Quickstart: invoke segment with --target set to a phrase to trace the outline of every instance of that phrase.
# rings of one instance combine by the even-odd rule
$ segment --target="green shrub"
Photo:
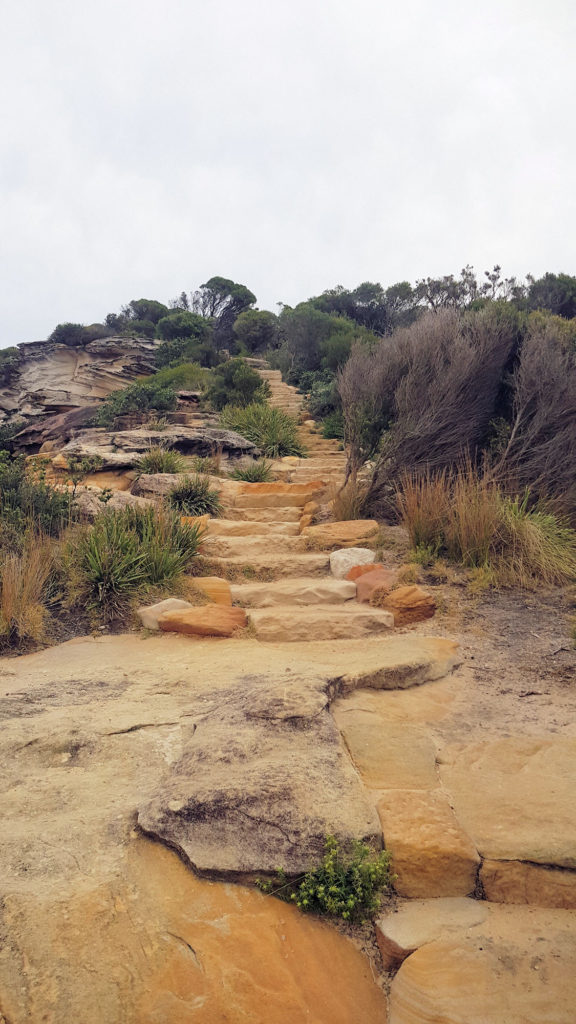
[[[267,405],[256,403],[243,408],[228,406],[223,409],[221,415],[221,422],[223,426],[238,432],[242,436],[256,445],[267,458],[276,458],[289,455],[304,456],[304,449],[298,437],[298,424],[296,420],[281,410]]]
[[[174,311],[163,317],[157,323],[157,336],[165,341],[177,339],[190,338],[200,341],[206,340],[209,332],[209,325],[206,320],[198,314],[185,310]]]
[[[210,477],[199,474],[193,474],[182,479],[167,495],[168,504],[184,516],[196,516],[209,515],[213,517],[220,517],[223,511],[219,491],[211,486]]]
[[[176,338],[171,340],[164,341],[157,349],[155,355],[156,365],[160,368],[177,366],[184,363],[196,363],[204,367],[211,367],[218,364],[218,355],[209,339],[183,338]]]
[[[229,475],[231,479],[248,482],[270,482],[274,480],[271,464],[264,460],[260,460],[234,469]]]
[[[96,425],[105,427],[113,425],[117,416],[133,413],[139,413],[151,411],[160,412],[172,411],[176,407],[177,397],[175,388],[158,383],[154,377],[145,382],[136,382],[121,390],[116,391],[107,396],[97,411],[94,421]]]
[[[241,358],[236,358],[223,363],[212,371],[211,381],[206,394],[207,399],[215,409],[221,410],[228,404],[240,407],[244,407],[254,403],[263,403],[270,394],[270,389],[267,382]]]
[[[193,390],[202,390],[206,387],[209,377],[208,371],[197,362],[186,361],[175,366],[167,366],[157,371],[152,377],[148,378],[150,386],[172,387],[176,389]]]
[[[0,383],[7,383],[16,372],[20,364],[22,358],[18,348],[14,346],[0,350]]]
[[[344,422],[341,410],[335,410],[327,415],[322,422],[322,434],[325,439],[333,439],[344,440]]]
[[[170,473],[170,474],[182,472],[185,468],[186,463],[182,455],[176,451],[164,448],[161,445],[152,446],[137,460],[136,467],[140,474]]]
[[[276,883],[270,882],[258,883],[262,890],[287,902],[293,902],[301,911],[342,918],[354,922],[359,922],[377,913],[381,903],[381,893],[390,889],[392,881],[390,870],[390,854],[386,851],[376,853],[365,844],[356,841],[349,857],[341,852],[338,840],[331,835],[325,839],[325,853],[320,865],[300,878],[290,880],[283,871],[279,871]]]
[[[120,510],[106,510],[95,521],[93,525],[76,533],[69,542],[66,558],[68,583],[72,601],[109,619],[120,613],[129,600],[149,587],[173,583],[190,566],[199,548],[202,532],[196,527],[181,523],[179,516],[167,510],[158,512],[155,508],[142,509],[128,508]]]
[[[79,347],[83,345],[85,341],[84,325],[77,323],[66,322],[57,325],[49,336],[48,341],[59,344],[63,344],[72,347]]]
[[[14,550],[21,550],[23,536],[31,531],[54,537],[58,536],[74,517],[72,495],[67,492],[59,492],[48,486],[41,480],[34,480],[26,473],[24,456],[11,458],[7,452],[0,452],[0,546]]]

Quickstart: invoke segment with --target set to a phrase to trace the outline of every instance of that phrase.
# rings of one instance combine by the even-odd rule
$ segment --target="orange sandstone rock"
[[[218,605],[231,606],[232,604],[230,585],[227,580],[217,577],[194,577],[194,586],[203,593],[213,602]]]
[[[357,580],[357,599],[362,602],[370,603],[373,594],[375,590],[386,593],[390,592],[396,584],[397,580],[397,571],[392,569],[380,568],[372,571],[360,576]]]
[[[395,626],[402,626],[425,620],[434,616],[436,609],[436,603],[432,596],[416,585],[398,587],[385,596],[373,592],[370,602],[377,601],[377,606],[387,609],[393,613]]]
[[[246,612],[239,608],[210,605],[201,607],[195,607],[181,612],[165,613],[159,617],[160,630],[200,636],[230,637],[236,630],[245,626],[247,622]]]
[[[345,578],[347,581],[355,581],[364,574],[373,572],[377,570],[384,569],[384,565],[381,563],[369,563],[371,564],[355,566],[350,569]]]
[[[352,520],[350,521],[322,523],[315,526],[309,526],[303,532],[304,536],[317,545],[327,548],[338,548],[355,547],[363,544],[377,533],[379,528],[377,522],[373,520]]]

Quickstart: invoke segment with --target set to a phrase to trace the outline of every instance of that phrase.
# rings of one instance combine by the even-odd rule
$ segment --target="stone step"
[[[250,611],[249,617],[259,640],[278,642],[307,642],[319,640],[330,640],[357,639],[375,634],[387,633],[394,628],[393,616],[386,611],[353,605],[341,607],[327,606],[310,606],[299,608],[292,605],[285,605],[272,608],[261,608]]]
[[[306,550],[305,543],[298,535],[290,536],[275,533],[267,534],[264,529],[260,533],[247,536],[208,536],[202,543],[202,553],[208,557],[239,557],[244,556],[248,559],[255,556],[277,553],[300,553]]]
[[[319,479],[317,488],[313,486],[315,481],[305,484],[246,484],[242,492],[234,497],[234,504],[236,508],[270,508],[303,507],[309,500],[313,500],[324,491],[324,482]]]
[[[232,601],[248,608],[259,608],[292,605],[310,605],[337,604],[356,599],[356,584],[348,581],[329,578],[324,579],[300,577],[295,577],[285,580],[281,580],[271,583],[249,583],[231,586]]]
[[[272,521],[268,522],[254,521],[246,521],[231,519],[211,519],[207,528],[207,537],[249,537],[258,536],[262,537],[270,535],[274,538],[281,536],[297,536],[299,532],[299,522],[284,522]]]
[[[233,557],[229,558],[215,557],[211,559],[215,573],[217,569],[225,574],[227,568],[238,571],[248,570],[253,575],[252,578],[257,578],[259,573],[266,575],[272,572],[277,578],[288,577],[321,576],[328,574],[330,565],[329,556],[324,553],[288,554],[282,553],[275,553],[268,555],[263,554],[253,557]]]
[[[227,506],[226,509],[226,519],[229,521],[233,520],[242,522],[267,523],[271,522],[298,523],[302,514],[302,507],[298,506],[263,508],[240,508]]]

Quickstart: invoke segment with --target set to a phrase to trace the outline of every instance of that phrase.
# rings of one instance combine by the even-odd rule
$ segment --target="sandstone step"
[[[341,580],[294,577],[287,580],[282,580],[271,583],[249,583],[231,586],[232,601],[245,607],[258,608],[291,605],[307,605],[338,604],[355,599],[356,593],[356,584]]]
[[[325,553],[315,554],[294,554],[274,553],[266,556],[222,558],[218,557],[211,558],[214,570],[225,573],[227,568],[240,571],[246,571],[250,573],[252,578],[257,578],[259,573],[265,574],[273,573],[279,577],[323,576],[329,571],[329,558]]]
[[[327,640],[358,639],[369,635],[385,633],[393,629],[393,618],[389,613],[376,609],[365,610],[356,606],[335,607],[328,606],[297,608],[292,605],[278,606],[273,609],[262,608],[251,611],[249,618],[256,631],[257,638],[263,641],[286,642],[304,642],[318,640]]]
[[[290,522],[272,521],[268,522],[256,521],[245,521],[234,519],[211,519],[208,524],[207,531],[207,537],[245,537],[273,535],[275,537],[279,535],[288,536],[297,536],[299,532],[299,526],[297,522]]]
[[[322,494],[324,487],[323,481],[319,479],[317,488],[311,486],[315,481],[305,484],[262,484],[246,485],[246,490],[235,497],[234,502],[236,508],[274,508],[301,507],[309,501],[315,499],[317,495]]]
[[[274,522],[279,523],[298,523],[302,514],[302,507],[298,506],[263,508],[240,508],[229,506],[226,509],[226,520],[230,520],[251,522],[266,523]]]
[[[255,556],[263,556],[296,552],[302,552],[306,550],[299,536],[286,536],[282,534],[274,533],[267,534],[263,528],[260,533],[249,536],[208,536],[202,543],[202,553],[208,557],[243,557],[247,560]]]

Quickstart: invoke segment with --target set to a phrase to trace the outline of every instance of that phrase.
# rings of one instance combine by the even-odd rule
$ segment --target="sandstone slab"
[[[237,630],[244,627],[247,622],[246,614],[243,609],[220,606],[210,605],[182,610],[166,612],[159,616],[158,622],[161,630],[167,632],[174,632],[192,636],[229,637]]]
[[[232,605],[231,589],[228,581],[218,577],[194,577],[194,587],[206,596],[212,602],[218,605],[228,606]]]
[[[298,536],[289,536],[282,534],[265,534],[245,536],[230,536],[226,535],[214,536],[209,536],[203,541],[202,550],[208,557],[233,558],[244,557],[247,561],[253,557],[265,556],[271,554],[299,553],[303,551],[302,545]]]
[[[151,605],[141,607],[136,611],[143,627],[147,629],[156,630],[160,629],[159,618],[165,613],[170,613],[189,609],[194,606],[188,601],[176,598],[168,598]]]
[[[392,866],[396,875],[395,888],[400,895],[411,898],[428,898],[468,895],[475,890],[480,857],[468,835],[464,832],[453,811],[445,794],[440,790],[398,790],[386,791],[378,800],[378,811],[382,826],[385,845],[392,855]]]
[[[576,918],[567,911],[519,907],[496,907],[490,904],[488,918],[456,936],[427,943],[406,959],[392,982],[390,997],[390,1024],[534,1024],[573,1024],[576,995]]]
[[[485,921],[490,911],[486,902],[463,897],[446,897],[436,899],[414,900],[401,904],[398,908],[383,915],[378,919],[375,926],[376,936],[385,969],[394,970],[414,951],[427,943],[457,935]]]
[[[326,549],[331,549],[353,547],[359,547],[377,534],[379,529],[378,523],[373,520],[353,520],[349,521],[324,523],[306,527],[303,531],[303,535],[310,544]]]
[[[260,522],[236,520],[218,519],[212,518],[209,523],[208,532],[209,537],[236,537],[271,536],[275,539],[277,535],[297,536],[299,531],[297,523],[283,522]]]
[[[221,567],[222,572],[231,569],[245,574],[247,579],[258,579],[261,573],[264,577],[269,573],[284,577],[320,576],[324,575],[329,565],[328,556],[324,554],[274,553],[269,544],[269,551],[268,555],[252,553],[248,555],[223,558],[211,556],[211,561],[214,567]]]
[[[411,789],[431,790],[439,784],[436,769],[436,748],[427,730],[420,726],[386,721],[371,712],[352,708],[348,700],[341,700],[334,708],[334,715],[351,757],[365,784],[370,790]]]
[[[436,604],[432,595],[415,585],[398,587],[388,594],[386,587],[374,589],[370,597],[370,603],[375,606],[384,608],[392,612],[395,625],[399,627],[426,620],[434,616],[436,609]]]
[[[374,609],[366,610],[353,606],[337,607],[331,606],[299,608],[293,605],[270,608],[262,607],[250,612],[250,619],[260,640],[271,642],[307,642],[318,640],[356,639],[373,634],[379,634],[393,629],[393,619],[389,612]]]
[[[374,557],[374,553],[371,549],[354,547],[333,551],[330,557],[330,567],[332,575],[339,579],[345,579],[350,569],[358,565],[373,563]]]
[[[440,774],[452,800],[458,819],[472,838],[481,855],[490,860],[524,861],[576,869],[576,831],[574,827],[574,766],[576,762],[576,738],[510,737],[489,742],[447,748],[441,752]]]
[[[249,583],[231,586],[233,600],[245,607],[258,608],[289,605],[308,605],[339,604],[354,599],[356,592],[355,584],[329,578],[301,578],[282,579],[272,583]]]
[[[576,910],[576,871],[517,861],[504,861],[484,860],[480,872],[480,879],[487,899],[496,903],[527,904],[542,907]]]

